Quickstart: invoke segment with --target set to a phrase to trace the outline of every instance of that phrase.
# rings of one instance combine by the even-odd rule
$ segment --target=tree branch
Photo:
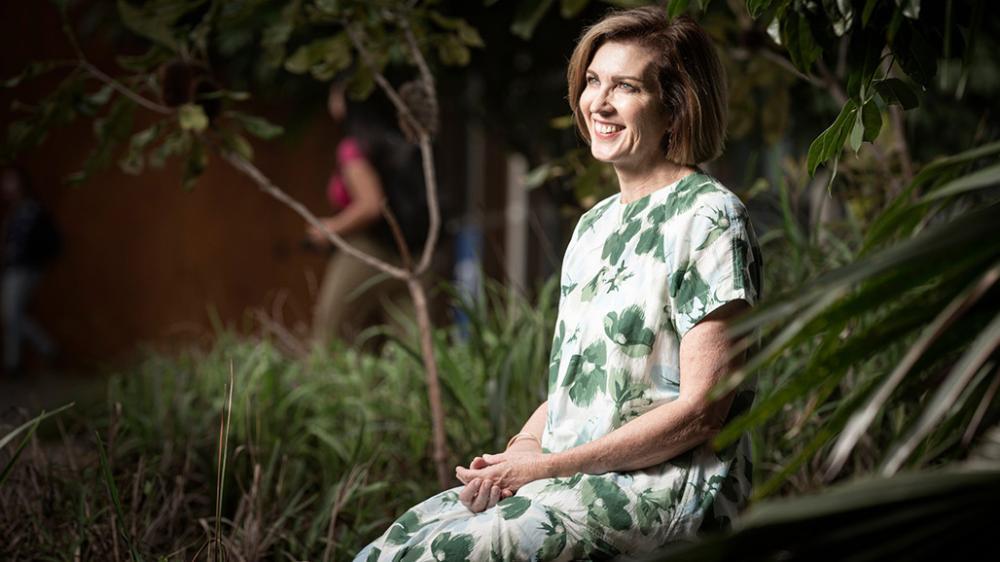
[[[220,155],[236,169],[254,181],[262,191],[286,205],[303,218],[309,224],[326,232],[328,240],[339,249],[367,264],[381,271],[398,279],[406,280],[413,276],[410,272],[369,255],[346,242],[341,236],[326,229],[319,219],[302,204],[275,185],[253,164],[235,152],[216,147]]]
[[[155,102],[144,97],[129,88],[105,73],[85,59],[81,57],[79,63],[80,67],[93,76],[106,84],[119,93],[142,107],[161,114],[168,115],[173,114],[175,111],[171,108]]]
[[[345,21],[342,23],[349,38],[361,57],[363,63],[372,72],[375,82],[382,89],[401,116],[413,129],[419,135],[426,134],[425,128],[415,117],[408,106],[395,89],[378,69],[375,63],[371,58],[360,34],[353,24]]]

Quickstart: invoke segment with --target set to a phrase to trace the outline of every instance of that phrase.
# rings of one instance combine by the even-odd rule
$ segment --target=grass
[[[32,439],[0,491],[0,559],[181,560],[346,559],[381,532],[404,508],[437,491],[429,454],[430,432],[420,360],[412,346],[392,339],[376,354],[338,347],[297,358],[284,354],[268,339],[221,334],[210,348],[169,354],[150,354],[134,367],[110,377],[105,404],[66,416],[62,439]],[[449,445],[456,465],[483,451],[499,449],[543,398],[557,285],[548,283],[533,304],[492,286],[478,302],[463,304],[470,318],[466,339],[447,329],[435,334],[447,409]],[[12,460],[10,447],[0,450],[0,466]]]

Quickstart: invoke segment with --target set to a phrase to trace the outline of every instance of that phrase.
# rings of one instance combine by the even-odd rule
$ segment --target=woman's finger
[[[484,454],[482,458],[486,463],[491,464],[495,464],[506,461],[506,456],[502,453],[500,454]]]
[[[490,490],[490,494],[487,509],[494,507],[498,503],[501,498],[501,490],[499,486],[493,485]]]
[[[479,488],[479,482],[475,480],[466,485],[463,490],[459,494],[459,499],[461,503],[471,510],[474,499]]]
[[[480,481],[480,482],[476,496],[472,503],[471,511],[478,513],[486,509],[490,496],[490,489],[492,486],[492,482],[484,479]]]

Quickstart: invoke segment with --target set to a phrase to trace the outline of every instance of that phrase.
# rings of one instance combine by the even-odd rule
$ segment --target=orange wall
[[[310,316],[311,298],[325,259],[299,250],[304,226],[302,220],[219,160],[214,159],[192,192],[180,187],[180,162],[134,177],[113,168],[98,174],[83,186],[69,187],[60,180],[79,168],[93,143],[90,124],[82,122],[53,132],[43,147],[25,154],[17,161],[30,173],[38,195],[53,213],[65,236],[65,251],[38,288],[35,317],[57,338],[70,362],[83,365],[120,356],[140,343],[198,339],[210,331],[209,308],[215,308],[222,320],[244,331],[257,326],[244,321],[248,310],[283,304],[285,324],[307,326]],[[327,212],[322,188],[331,169],[335,134],[331,123],[319,112],[317,121],[294,139],[255,143],[258,165],[278,183],[317,212]],[[28,60],[48,56],[68,56],[69,50],[59,34],[54,10],[49,2],[5,2],[0,9],[0,79],[16,74]],[[5,130],[13,117],[8,108],[14,96],[29,100],[44,84],[0,93],[0,118]],[[271,112],[273,120],[281,123],[281,116]]]

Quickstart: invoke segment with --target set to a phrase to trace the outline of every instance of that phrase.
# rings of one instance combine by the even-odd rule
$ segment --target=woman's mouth
[[[624,130],[625,126],[608,123],[598,122],[594,122],[594,128],[595,132],[599,137],[606,138],[611,137]]]

